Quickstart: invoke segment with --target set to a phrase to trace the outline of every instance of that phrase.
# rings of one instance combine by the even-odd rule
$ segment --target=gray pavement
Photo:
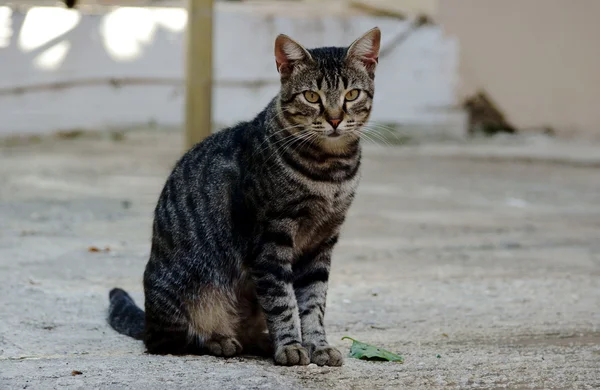
[[[330,341],[347,353],[350,343],[339,339],[346,335],[396,351],[405,357],[405,364],[364,362],[348,358],[343,368],[275,367],[270,360],[246,357],[227,360],[211,357],[145,356],[141,343],[115,333],[104,323],[108,289],[116,285],[127,289],[142,304],[141,278],[148,254],[152,210],[163,181],[182,150],[179,133],[138,131],[117,142],[106,138],[45,139],[30,145],[0,146],[0,389],[277,389],[522,388],[600,388],[600,145],[569,143],[516,141],[444,144],[389,148],[370,146],[366,148],[362,183],[334,258],[326,322]],[[89,252],[88,247],[109,248],[109,252]]]

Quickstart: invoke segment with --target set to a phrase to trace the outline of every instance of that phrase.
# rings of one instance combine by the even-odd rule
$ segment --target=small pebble
[[[310,363],[308,366],[308,368],[312,369],[317,368],[318,368],[318,365],[314,363]]]

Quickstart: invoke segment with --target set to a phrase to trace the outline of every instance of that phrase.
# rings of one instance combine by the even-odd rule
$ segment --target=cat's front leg
[[[324,320],[328,282],[331,260],[331,254],[333,247],[337,241],[337,234],[324,242],[314,250],[302,255],[294,265],[294,280],[293,284],[298,305],[302,332],[303,344],[309,351],[311,362],[321,365],[340,366],[344,363],[341,352],[328,344],[325,331]]]
[[[291,233],[282,227],[276,228],[270,227],[263,235],[259,253],[252,265],[252,275],[255,283],[258,300],[265,313],[268,328],[274,347],[274,359],[276,364],[287,365],[306,365],[310,362],[308,352],[302,345],[301,330],[297,302],[294,294],[292,265],[293,257],[293,241]]]

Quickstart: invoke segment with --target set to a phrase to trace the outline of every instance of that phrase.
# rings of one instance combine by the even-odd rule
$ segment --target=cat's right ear
[[[275,56],[277,69],[281,76],[284,77],[289,76],[292,72],[295,66],[305,61],[311,60],[312,58],[307,50],[301,45],[286,35],[280,34],[275,41],[275,48],[274,52]]]

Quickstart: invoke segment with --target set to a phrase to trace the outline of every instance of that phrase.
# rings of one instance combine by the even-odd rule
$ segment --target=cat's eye
[[[311,91],[305,91],[303,94],[306,100],[311,103],[316,103],[319,101],[320,97],[318,93]]]
[[[346,93],[345,98],[346,101],[352,101],[357,99],[360,93],[361,92],[357,89],[354,89]]]

